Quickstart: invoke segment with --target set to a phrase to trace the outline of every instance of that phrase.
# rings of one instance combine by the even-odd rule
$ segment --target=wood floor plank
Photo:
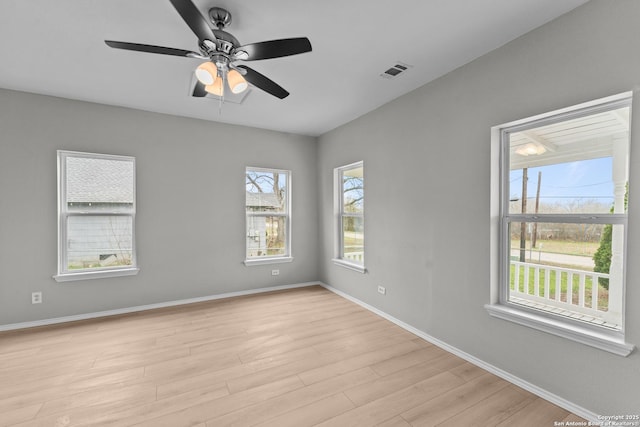
[[[397,416],[390,419],[380,423],[376,424],[376,427],[411,427],[411,425],[405,420],[400,416]]]
[[[335,355],[319,355],[315,357],[295,360],[288,363],[278,363],[265,369],[259,369],[255,371],[246,373],[245,375],[227,379],[227,385],[231,393],[235,393],[261,385],[266,384],[275,379],[292,375],[297,375],[302,372],[306,371],[332,363],[341,358]]]
[[[442,425],[456,425],[474,427],[496,426],[535,400],[535,397],[529,393],[515,386],[509,385],[492,394],[486,398],[482,400],[443,422]]]
[[[292,376],[274,381],[274,382],[204,402],[196,402],[177,410],[173,408],[168,408],[164,405],[149,406],[146,411],[132,414],[128,413],[115,414],[113,424],[105,424],[114,426],[121,425],[116,421],[126,417],[127,422],[136,421],[136,423],[125,425],[134,425],[142,427],[173,427],[190,426],[194,424],[203,423],[215,416],[220,416],[243,409],[289,392],[303,388],[304,384],[296,376]],[[163,399],[170,403],[174,400],[174,398]]]
[[[450,372],[466,381],[470,381],[480,376],[484,375],[487,371],[472,364],[468,362],[464,362],[463,364],[455,368],[450,370]]]
[[[394,325],[386,324],[381,327],[353,330],[346,330],[342,336],[338,339],[330,340],[324,340],[312,346],[322,353],[327,353],[343,351],[344,349],[358,346],[375,344],[376,341],[387,342],[391,340],[395,342],[409,342],[410,338],[407,332]]]
[[[360,406],[373,401],[383,399],[388,395],[410,387],[419,382],[433,377],[461,364],[461,360],[445,355],[419,364],[377,379],[369,383],[358,386],[351,387],[343,392],[357,405]]]
[[[215,383],[223,381],[226,385],[230,381],[240,378],[249,377],[254,373],[281,366],[288,365],[288,367],[281,372],[283,377],[294,375],[291,368],[291,364],[296,363],[302,360],[314,360],[319,354],[312,349],[301,349],[276,358],[264,359],[245,364],[243,364],[220,370],[213,366],[203,370],[195,375],[185,376],[182,378],[172,378],[160,377],[154,379],[158,382],[157,393],[159,399],[179,394]],[[251,388],[245,384],[241,389]],[[234,389],[234,392],[239,391]]]
[[[386,341],[389,345],[381,348],[377,348],[364,354],[348,358],[329,364],[317,367],[304,372],[299,375],[305,384],[309,385],[340,374],[371,365],[398,355],[405,354],[416,349],[415,344],[409,341],[398,343]]]
[[[86,426],[127,426],[150,419],[200,405],[204,405],[228,395],[228,391],[224,385],[217,384],[208,389],[202,389],[176,396],[172,398],[149,402],[144,397],[140,400],[133,398],[126,401],[116,401],[104,402],[90,406],[74,407],[63,413],[40,417],[25,423],[17,424],[16,427],[48,427],[60,425],[65,427]]]
[[[188,347],[173,347],[165,349],[160,349],[146,353],[144,356],[136,353],[127,355],[125,350],[122,354],[116,356],[98,357],[93,363],[92,368],[99,369],[107,368],[117,370],[143,366],[170,360],[177,358],[189,356],[190,352]]]
[[[435,346],[431,346],[424,348],[419,348],[413,351],[373,364],[372,369],[382,376],[385,376],[425,362],[436,358],[440,356],[447,355],[445,351]]]
[[[333,426],[338,427],[374,425],[398,416],[402,413],[451,389],[462,384],[463,380],[448,372],[443,372],[406,388],[390,394],[349,411],[318,425],[325,427]],[[451,424],[462,426],[466,424]]]
[[[318,286],[314,286],[203,302],[19,331],[0,332],[0,427],[69,427],[78,426],[217,427],[226,425],[297,426],[313,425],[340,426],[356,425],[398,427],[410,425],[542,425],[557,421],[581,419],[458,358],[365,309]]]
[[[146,365],[144,374],[146,378],[156,378],[161,375],[164,378],[179,378],[187,376],[197,375],[200,373],[209,369],[222,369],[240,365],[241,361],[236,354],[213,355],[209,354],[200,354],[198,355],[189,355]]]
[[[142,376],[142,372],[133,376],[129,372],[125,372],[126,375],[115,375],[105,378],[101,377],[75,382],[70,378],[67,383],[61,383],[55,386],[45,387],[38,384],[28,384],[28,388],[14,389],[14,394],[0,400],[0,414],[10,411],[19,409],[24,406],[37,405],[41,407],[48,406],[53,402],[60,402],[64,400],[72,400],[75,404],[93,394],[98,401],[112,399],[111,390],[118,390],[126,386],[141,386],[145,382]],[[155,387],[147,382],[145,386],[149,388],[149,394],[155,396]],[[40,411],[40,415],[47,411]]]
[[[560,422],[569,415],[569,412],[540,398],[536,398],[532,402],[512,415],[495,427],[504,427],[517,425],[521,427],[553,426],[556,422]]]
[[[232,426],[252,426],[264,420],[269,420],[278,416],[298,409],[304,406],[312,404],[317,401],[335,394],[336,390],[341,390],[350,385],[362,384],[377,378],[377,374],[368,367],[365,367],[336,376],[299,389],[264,401],[258,404],[248,406],[223,416],[214,418],[207,421],[207,427]]]
[[[435,426],[440,424],[469,408],[510,384],[495,376],[485,372],[482,376],[473,379],[435,398],[413,408],[401,414],[402,418],[406,420],[413,426]]]
[[[343,393],[338,393],[324,398],[266,421],[254,425],[264,427],[298,427],[313,426],[343,413],[356,407]]]
[[[49,400],[43,405],[37,416],[45,417],[54,414],[61,413],[65,413],[74,408],[85,407],[114,402],[129,401],[134,400],[141,403],[146,402],[152,402],[156,400],[156,390],[155,386],[148,384],[144,384],[128,385],[124,386],[119,384],[94,390],[71,394],[61,397]]]
[[[31,420],[37,415],[39,411],[42,406],[41,402],[40,404],[22,405],[12,409],[4,409],[0,411],[1,416],[0,419],[0,427],[6,427],[15,425],[22,422]]]

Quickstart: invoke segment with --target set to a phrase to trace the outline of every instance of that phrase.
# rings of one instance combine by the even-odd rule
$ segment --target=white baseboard
[[[597,425],[602,422],[598,415],[582,407],[507,372],[475,357],[434,337],[366,303],[327,284],[320,282],[321,286],[334,293],[357,304],[370,311],[386,319],[408,331],[429,342],[509,382],[540,397]]]
[[[320,285],[320,282],[310,282],[262,288],[200,297],[158,303],[104,311],[41,320],[1,325],[0,326],[0,332],[14,330],[45,326],[63,323],[118,315],[154,309],[163,308],[188,304],[202,302],[248,295],[290,289]]]

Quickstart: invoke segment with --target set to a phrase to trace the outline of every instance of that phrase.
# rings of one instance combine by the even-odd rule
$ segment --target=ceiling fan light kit
[[[287,91],[267,77],[245,65],[236,65],[235,61],[249,61],[276,58],[304,53],[313,50],[307,37],[273,40],[243,45],[231,34],[223,30],[232,22],[232,16],[227,10],[217,7],[210,8],[208,15],[216,29],[212,28],[191,0],[169,0],[176,10],[198,38],[199,53],[186,50],[134,43],[105,40],[106,44],[112,48],[208,60],[199,65],[195,70],[197,82],[192,95],[196,97],[204,97],[208,92],[223,98],[226,83],[233,94],[239,94],[246,90],[250,84],[276,97],[282,99],[289,95]]]

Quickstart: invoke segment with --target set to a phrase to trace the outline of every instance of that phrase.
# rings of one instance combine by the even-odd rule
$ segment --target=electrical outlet
[[[280,273],[279,269],[274,269],[272,270],[271,271],[271,275],[274,276],[278,276]]]
[[[382,294],[383,295],[387,294],[386,293],[386,288],[382,286],[379,285],[377,288],[378,293]]]
[[[38,304],[42,303],[42,292],[32,292],[32,304]]]

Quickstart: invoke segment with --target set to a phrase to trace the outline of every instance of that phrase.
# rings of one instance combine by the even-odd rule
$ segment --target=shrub
[[[601,237],[600,245],[594,254],[593,258],[594,262],[594,271],[596,272],[609,273],[612,254],[612,224],[606,224]],[[599,283],[604,289],[609,289],[609,282],[608,278],[599,278]]]

